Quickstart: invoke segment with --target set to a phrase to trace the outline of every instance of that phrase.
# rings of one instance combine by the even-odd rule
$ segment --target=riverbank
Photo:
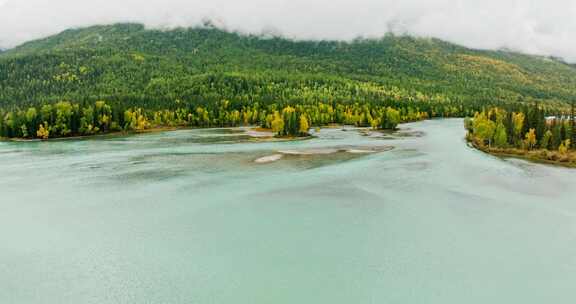
[[[45,139],[33,138],[0,138],[1,141],[18,142],[29,142],[52,141],[75,140],[103,137],[120,136],[124,136],[142,134],[155,133],[172,131],[188,129],[192,129],[185,127],[155,127],[150,129],[127,131],[116,131],[97,134],[83,135],[77,135],[66,137],[57,137]]]
[[[554,165],[572,168],[576,168],[576,151],[570,151],[564,154],[557,151],[551,151],[542,149],[534,150],[528,150],[513,148],[499,148],[484,146],[472,140],[467,139],[469,146],[491,155],[504,158],[517,158],[539,163]]]
[[[33,138],[4,138],[0,137],[0,141],[13,142],[33,142],[56,141],[82,140],[87,139],[105,137],[126,136],[144,134],[149,134],[174,131],[183,130],[219,129],[234,129],[242,131],[251,138],[256,141],[284,141],[305,140],[313,138],[311,135],[298,137],[294,136],[275,136],[271,129],[266,129],[254,126],[231,127],[213,128],[204,128],[180,126],[172,127],[160,126],[162,127],[154,127],[142,130],[122,131],[117,131],[97,134],[83,135],[78,135],[66,137],[57,137],[45,139]]]

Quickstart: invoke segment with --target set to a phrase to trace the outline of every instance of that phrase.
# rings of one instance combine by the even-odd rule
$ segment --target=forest
[[[0,114],[4,119],[0,121],[0,135],[9,138],[35,138],[44,139],[77,136],[84,136],[123,131],[127,132],[140,131],[151,128],[166,127],[219,127],[258,126],[272,130],[278,136],[306,136],[311,126],[320,126],[335,123],[382,129],[395,129],[399,123],[424,119],[430,117],[429,113],[410,106],[395,108],[388,106],[382,106],[354,104],[350,105],[319,103],[315,104],[278,106],[278,104],[271,104],[266,107],[254,104],[240,108],[233,107],[229,101],[218,102],[211,107],[180,107],[173,110],[165,110],[151,111],[140,108],[126,108],[116,105],[110,105],[103,101],[98,101],[93,104],[83,105],[78,103],[60,102],[22,110],[5,112],[0,110]],[[456,115],[457,111],[448,110],[441,115]]]
[[[569,116],[550,116],[546,117],[544,112],[536,105],[532,107],[525,107],[515,112],[497,108],[489,108],[475,114],[473,118],[466,118],[464,123],[467,130],[467,139],[475,146],[482,150],[496,154],[509,154],[529,156],[531,158],[565,162],[576,162],[576,158],[570,150],[576,148],[576,132],[575,107],[573,103]]]
[[[222,30],[207,24],[201,27],[153,30],[138,24],[117,24],[67,30],[57,35],[29,42],[0,54],[0,138],[52,138],[135,131],[159,127],[214,127],[254,125],[272,129],[280,136],[304,136],[306,127],[337,123],[368,127],[390,129],[402,122],[439,117],[469,117],[497,108],[514,113],[538,103],[539,115],[565,117],[570,114],[570,103],[576,99],[576,69],[558,60],[503,51],[472,50],[435,39],[388,35],[378,39],[357,39],[353,41],[295,41],[281,37],[243,34]]]

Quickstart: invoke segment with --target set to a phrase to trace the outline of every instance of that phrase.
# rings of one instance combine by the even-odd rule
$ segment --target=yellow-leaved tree
[[[525,115],[522,113],[514,113],[512,117],[513,123],[514,138],[519,138],[521,137],[521,133],[523,128],[525,119]]]
[[[527,134],[526,132],[525,139],[525,144],[527,149],[530,150],[534,148],[537,142],[535,130],[534,128],[531,128]]]
[[[48,139],[49,137],[49,133],[50,133],[48,129],[43,126],[45,125],[41,124],[40,124],[36,134],[38,138],[44,139]]]
[[[564,155],[567,154],[569,148],[571,143],[570,139],[566,139],[568,140],[563,141],[560,145],[558,149],[559,152]]]
[[[274,119],[271,124],[271,125],[273,132],[277,134],[278,135],[282,135],[282,134],[284,130],[284,121],[281,115],[277,112],[276,111],[274,115]]]
[[[299,129],[299,133],[302,135],[308,135],[309,127],[310,129],[309,125],[308,120],[304,114],[303,113],[300,117]]]

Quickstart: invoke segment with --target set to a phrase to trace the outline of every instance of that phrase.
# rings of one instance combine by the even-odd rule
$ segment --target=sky
[[[207,19],[213,20],[218,25],[227,29],[253,33],[273,33],[296,39],[329,39],[348,40],[358,37],[379,37],[388,32],[438,38],[473,48],[490,49],[504,48],[534,54],[560,57],[570,62],[576,62],[576,0],[122,0],[0,0],[0,47],[9,48],[29,40],[55,34],[67,28],[121,22],[140,22],[152,28],[168,28],[178,26],[194,26]]]

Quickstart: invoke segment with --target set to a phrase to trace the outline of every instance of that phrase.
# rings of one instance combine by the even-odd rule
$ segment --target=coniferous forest
[[[278,37],[247,35],[220,30],[208,24],[202,27],[152,31],[139,24],[118,24],[71,30],[0,53],[0,138],[52,138],[91,135],[119,131],[136,131],[158,127],[215,127],[255,125],[270,129],[282,136],[305,135],[310,127],[336,123],[393,130],[399,123],[437,117],[477,117],[477,121],[490,120],[499,132],[503,123],[506,133],[506,144],[518,146],[518,139],[534,128],[537,146],[557,148],[573,136],[571,123],[561,119],[552,126],[543,123],[545,116],[568,117],[576,94],[576,69],[556,59],[524,55],[506,51],[482,51],[469,49],[438,40],[389,35],[379,39],[358,39],[349,42],[329,41],[294,41]],[[520,111],[531,122],[522,125],[521,133],[515,134],[511,121]],[[493,133],[485,142],[496,140]]]

